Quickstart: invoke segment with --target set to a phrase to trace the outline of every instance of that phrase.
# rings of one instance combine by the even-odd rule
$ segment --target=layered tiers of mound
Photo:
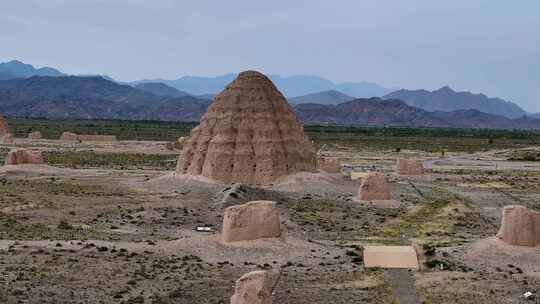
[[[250,184],[268,184],[282,176],[303,171],[315,171],[315,159],[312,144],[304,134],[303,126],[284,97],[267,77],[257,72],[249,71],[242,73],[218,95],[201,120],[200,125],[192,130],[190,137],[184,143],[182,152],[179,158],[177,172],[192,175],[201,175],[224,182],[236,182]]]

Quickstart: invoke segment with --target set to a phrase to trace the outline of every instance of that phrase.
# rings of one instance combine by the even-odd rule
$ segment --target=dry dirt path
[[[417,304],[418,300],[416,292],[414,272],[407,269],[386,269],[385,272],[389,279],[389,284],[393,294],[395,298],[397,298],[400,304]]]

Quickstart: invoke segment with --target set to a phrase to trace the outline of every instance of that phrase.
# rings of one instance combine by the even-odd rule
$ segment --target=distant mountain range
[[[429,111],[449,111],[475,109],[485,113],[505,116],[511,118],[517,118],[528,114],[527,112],[514,103],[497,98],[490,98],[482,94],[473,94],[469,92],[456,92],[447,86],[434,91],[420,90],[406,90],[404,89],[393,92],[384,96],[383,99],[397,99],[405,101],[409,105]]]
[[[439,111],[431,112],[410,106],[401,100],[389,99],[372,98],[368,99],[357,99],[336,105],[302,104],[295,106],[295,110],[301,120],[314,124],[336,124],[382,126],[380,125],[397,126],[430,127],[485,128],[490,129],[540,129],[540,120],[525,116],[517,119],[512,119],[502,116],[484,113],[477,110],[459,110],[447,112]]]
[[[155,82],[149,82],[147,83],[140,83],[135,85],[134,87],[140,90],[151,93],[157,96],[181,97],[190,96],[190,94],[169,86],[163,83]]]
[[[0,63],[0,80],[4,80],[16,78],[25,78],[35,76],[63,76],[64,74],[57,70],[53,68],[47,67],[36,69],[32,65],[23,63],[19,61],[14,60],[4,63]]]
[[[0,81],[0,112],[8,116],[41,117],[53,118],[120,119],[197,121],[211,102],[190,96],[174,97],[168,97],[158,96],[126,85],[122,85],[105,79],[101,77],[82,77],[70,76],[48,77],[35,76],[28,78],[22,78]]]
[[[365,97],[382,96],[392,91],[376,84],[365,82],[353,82],[335,83],[327,79],[316,76],[300,75],[286,77],[282,77],[278,75],[270,75],[269,77],[285,96],[292,97],[332,90],[339,91],[354,97]],[[174,80],[155,79],[153,80],[143,80],[134,82],[135,85],[140,83],[153,82],[160,82],[193,95],[216,94],[220,92],[231,82],[236,78],[236,74],[229,74],[215,77],[203,77],[187,76]]]
[[[288,98],[289,103],[294,104],[314,103],[318,104],[327,105],[336,105],[348,101],[355,99],[355,97],[350,96],[343,93],[339,91],[334,90],[325,91],[291,98]]]
[[[101,77],[51,76],[35,76],[28,78],[22,78],[0,81],[0,112],[8,116],[62,118],[111,119],[189,121],[198,121],[211,103],[211,100],[190,96],[162,96],[163,91],[175,94],[182,94],[160,85],[145,85],[138,88],[113,82]],[[435,127],[486,128],[518,129],[540,129],[540,119],[525,117],[514,119],[481,112],[477,110],[437,111],[431,112],[411,106],[400,100],[385,100],[378,97],[368,99],[356,99],[333,105],[306,103],[294,105],[294,109],[301,120],[307,124],[345,124],[349,125]],[[322,101],[328,96],[334,96],[333,91],[314,95]],[[345,94],[336,94],[339,98],[348,99]]]
[[[0,112],[14,116],[27,116],[177,120],[197,120],[204,112],[211,99],[236,77],[234,73],[215,77],[200,77],[188,76],[173,80],[146,80],[125,84],[118,83],[106,76],[68,76],[56,69],[48,67],[37,68],[19,61],[12,61],[0,64]],[[337,83],[315,76],[300,76],[283,77],[273,74],[270,77],[295,108],[306,123],[375,124],[402,124],[432,126],[515,128],[536,128],[536,119],[540,119],[540,114],[530,114],[512,102],[468,92],[457,92],[446,86],[435,91],[402,89],[392,92],[376,84],[364,82],[355,83],[351,82]],[[409,108],[392,103],[393,107],[379,99],[358,99],[358,97],[382,96],[384,100],[394,101],[402,100]],[[359,108],[365,109],[369,115],[360,114]],[[379,114],[372,111],[384,111]],[[348,109],[351,104],[354,108]],[[465,116],[470,122],[465,121]]]

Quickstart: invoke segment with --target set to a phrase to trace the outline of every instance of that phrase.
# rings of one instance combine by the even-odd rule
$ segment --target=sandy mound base
[[[302,196],[306,194],[312,194],[322,196],[341,196],[355,193],[358,186],[357,182],[346,181],[342,179],[340,175],[330,174],[323,172],[314,173],[304,172],[286,176],[277,180],[273,185],[263,186],[254,185],[248,186],[255,189],[269,190],[273,192],[282,192]],[[167,174],[140,182],[141,181],[129,185],[138,188],[144,188],[148,190],[170,192],[179,190],[183,188],[190,187],[202,188],[215,190],[222,189],[227,186],[226,184],[200,175],[179,174],[174,172],[169,172]],[[271,199],[266,197],[250,199]]]
[[[297,193],[302,195],[308,193],[324,196],[329,195],[341,195],[345,193],[354,193],[356,188],[358,187],[357,182],[344,181],[340,174],[330,174],[320,171],[316,173],[306,172],[302,172],[295,174],[282,177],[275,181],[275,183],[270,187],[272,190],[284,192]]]
[[[46,176],[67,177],[92,177],[110,175],[111,171],[110,170],[90,169],[80,169],[60,168],[47,165],[43,164],[42,165],[28,164],[24,164],[20,165],[8,165],[0,167],[0,176],[12,175],[13,176],[38,177]]]
[[[211,179],[198,175],[194,175],[178,174],[174,172],[169,172],[154,178],[141,181],[129,182],[128,185],[135,188],[163,192],[169,192],[187,190],[191,188],[204,189],[223,187],[223,184]]]
[[[262,264],[266,263],[271,264],[276,263],[283,264],[289,261],[301,259],[308,263],[314,251],[327,252],[338,255],[343,253],[334,247],[328,247],[312,243],[291,237],[287,237],[249,241],[244,241],[225,244],[220,241],[220,236],[216,234],[207,234],[190,231],[182,231],[183,237],[177,240],[169,241],[158,241],[153,245],[143,242],[112,242],[97,240],[88,240],[79,245],[77,241],[49,241],[45,240],[33,241],[18,241],[19,244],[38,248],[55,248],[57,243],[61,243],[63,249],[71,249],[76,250],[80,249],[85,245],[91,243],[98,247],[104,246],[118,249],[123,248],[138,253],[151,252],[165,256],[172,255],[195,255],[208,262],[213,263],[228,261],[235,264],[240,264],[247,262]],[[6,250],[15,241],[0,240],[0,250]]]
[[[540,246],[534,247],[513,246],[505,243],[495,237],[484,239],[476,242],[472,245],[465,257],[467,263],[489,265],[493,267],[498,267],[510,264],[521,268],[524,272],[529,273],[535,272],[540,274]]]
[[[299,182],[322,183],[334,184],[338,182],[336,178],[332,175],[323,171],[316,172],[301,172],[294,174],[284,176],[276,180],[275,186],[282,186],[290,184],[295,184]]]

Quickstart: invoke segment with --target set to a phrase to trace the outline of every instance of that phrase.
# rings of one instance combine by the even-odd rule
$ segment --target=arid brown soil
[[[401,152],[426,160],[426,176],[397,176],[393,170],[400,153],[387,151],[369,152],[328,150],[324,152],[356,166],[355,170],[366,171],[372,166],[388,174],[392,197],[401,203],[399,208],[378,208],[359,204],[354,200],[361,180],[350,181],[342,174],[313,173],[290,176],[264,187],[222,184],[203,178],[176,174],[166,164],[155,161],[155,154],[175,159],[174,151],[167,151],[163,142],[70,143],[61,141],[16,139],[9,147],[28,148],[54,154],[54,166],[42,165],[7,166],[0,169],[0,303],[228,303],[236,280],[246,273],[261,269],[271,271],[274,303],[400,303],[415,294],[419,303],[522,303],[520,297],[529,290],[538,296],[540,285],[539,248],[506,247],[493,238],[499,229],[503,207],[512,204],[524,205],[533,210],[540,210],[540,164],[516,161],[508,162],[501,151],[476,154],[453,154],[447,158],[413,151]],[[219,239],[224,208],[256,199],[275,201],[280,214],[283,238],[224,244]],[[419,254],[420,270],[404,277],[412,281],[396,285],[392,272],[363,268],[362,247],[368,245],[413,245]],[[129,164],[111,165],[122,153],[130,160]],[[195,232],[197,226],[211,226],[210,232]],[[1,146],[0,159],[8,152],[7,146]]]

